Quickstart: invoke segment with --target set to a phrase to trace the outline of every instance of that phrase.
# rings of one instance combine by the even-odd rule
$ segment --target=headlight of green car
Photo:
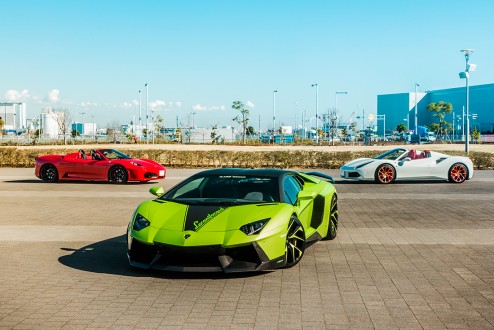
[[[150,224],[150,223],[145,217],[138,213],[137,213],[135,217],[132,229],[136,231],[139,231],[149,226]]]
[[[265,224],[271,219],[267,218],[244,225],[239,228],[243,233],[249,236],[254,235],[259,233],[265,225]]]

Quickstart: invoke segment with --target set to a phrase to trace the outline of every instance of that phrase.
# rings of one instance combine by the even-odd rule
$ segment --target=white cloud
[[[61,99],[59,99],[60,91],[57,89],[53,89],[48,92],[48,100],[51,102],[57,102]]]
[[[137,108],[139,104],[138,100],[135,99],[130,102],[125,102],[119,106],[121,107],[119,108],[129,109],[133,109]]]
[[[176,101],[175,104],[176,107],[181,108],[182,106],[182,102],[180,101]]]
[[[79,102],[78,106],[83,107],[98,107],[99,105],[98,103],[94,102],[84,102],[84,101],[80,103]]]
[[[254,108],[255,106],[253,102],[249,101],[247,101],[246,104],[246,106],[250,108]]]
[[[156,101],[151,101],[149,104],[150,109],[153,110],[159,110],[164,109],[166,105],[165,101],[159,100],[154,100]]]
[[[20,92],[16,90],[9,90],[5,93],[4,97],[7,101],[12,102],[16,102],[23,101],[29,98],[30,96],[28,90],[23,90]]]
[[[221,105],[219,106],[215,105],[211,106],[206,106],[199,104],[197,104],[191,107],[195,111],[222,111],[226,109],[225,106]]]

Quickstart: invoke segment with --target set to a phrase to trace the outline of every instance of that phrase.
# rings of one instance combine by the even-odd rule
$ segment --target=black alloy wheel
[[[58,172],[55,166],[51,164],[45,164],[41,169],[41,178],[44,182],[53,183],[58,181]]]
[[[286,263],[285,268],[290,268],[297,264],[301,259],[304,253],[305,249],[306,241],[305,232],[303,227],[301,223],[295,215],[292,215],[289,222],[286,239],[285,255]]]
[[[332,240],[337,237],[338,223],[338,211],[337,198],[336,194],[333,194],[331,202],[329,219],[327,236],[323,238],[325,239],[323,240]]]
[[[116,165],[111,168],[109,172],[109,181],[113,183],[126,183],[128,180],[128,175],[126,170],[123,166]]]

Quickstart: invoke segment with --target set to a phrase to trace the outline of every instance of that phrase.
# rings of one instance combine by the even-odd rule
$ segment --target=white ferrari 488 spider
[[[459,156],[451,156],[436,152],[427,150],[422,151],[411,149],[397,148],[386,152],[374,158],[362,158],[354,160],[341,167],[340,174],[341,178],[360,180],[373,180],[379,183],[387,184],[400,179],[408,180],[411,179],[440,179],[447,180],[454,183],[461,183],[473,177],[473,164],[470,158]]]

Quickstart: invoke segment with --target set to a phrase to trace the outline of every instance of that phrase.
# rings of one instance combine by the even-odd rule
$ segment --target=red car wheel
[[[42,180],[45,182],[53,183],[58,181],[58,172],[55,166],[51,164],[44,164],[40,170],[40,175]]]
[[[127,171],[124,167],[117,165],[112,167],[111,166],[109,173],[109,181],[115,183],[126,183],[128,180],[128,176]]]

